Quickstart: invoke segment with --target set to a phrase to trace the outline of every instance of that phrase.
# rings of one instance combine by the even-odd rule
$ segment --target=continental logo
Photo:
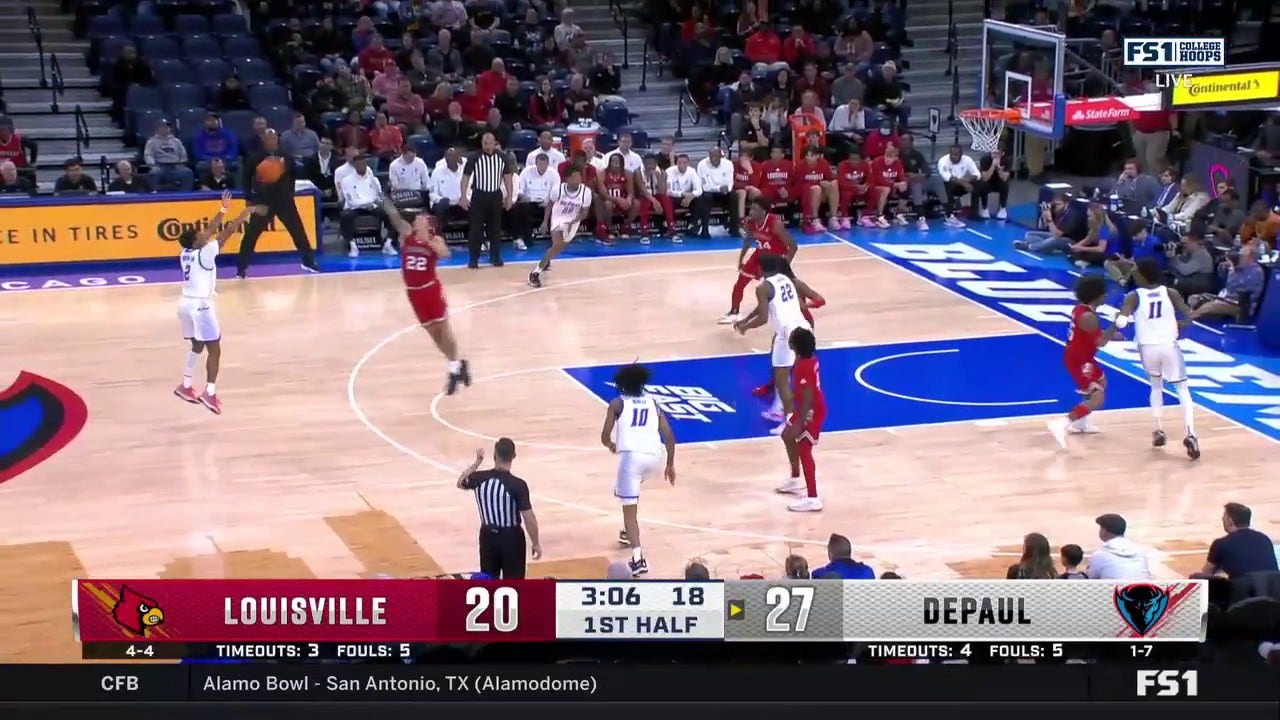
[[[210,226],[209,219],[203,218],[193,221],[186,221],[171,217],[162,219],[156,227],[157,236],[162,240],[169,242],[176,242],[184,231],[191,230],[203,231]],[[274,218],[268,223],[267,230],[271,231],[275,230],[275,222]],[[244,232],[242,228],[239,232]]]
[[[1280,98],[1280,68],[1272,70],[1232,73],[1189,77],[1172,89],[1170,108],[1191,106],[1224,105],[1245,103],[1274,101]]]

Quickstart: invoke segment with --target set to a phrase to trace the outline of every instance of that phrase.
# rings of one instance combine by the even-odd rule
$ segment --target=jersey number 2
[[[647,425],[649,414],[649,408],[638,408],[633,410],[631,427],[643,427]]]
[[[790,302],[794,296],[794,290],[792,286],[786,285],[781,288],[780,293],[780,300],[783,302]]]
[[[1149,304],[1149,311],[1148,320],[1160,319],[1162,315],[1162,301],[1157,301]]]
[[[190,280],[191,268],[191,264],[184,264],[182,267],[183,271],[183,275],[184,281]]]

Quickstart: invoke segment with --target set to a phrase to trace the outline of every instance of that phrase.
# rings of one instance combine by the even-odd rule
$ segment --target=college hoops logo
[[[112,609],[112,616],[116,623],[137,636],[145,637],[149,630],[159,627],[165,621],[165,615],[158,602],[133,590],[127,586],[121,586],[119,599]]]
[[[1129,585],[1116,588],[1114,596],[1115,607],[1122,620],[1140,637],[1144,637],[1151,632],[1168,611],[1170,597],[1168,590],[1151,584],[1142,583]]]
[[[87,408],[82,398],[67,387],[41,376],[23,371],[8,388],[0,392],[0,427],[6,428],[0,439],[0,483],[7,481],[45,461],[67,445],[79,434],[87,419]]]

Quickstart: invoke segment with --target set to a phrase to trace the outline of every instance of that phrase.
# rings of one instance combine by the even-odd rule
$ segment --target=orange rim
[[[1022,117],[1021,111],[1015,108],[974,108],[960,111],[960,117],[978,119],[1003,120],[1008,123],[1013,124],[1019,123]]]

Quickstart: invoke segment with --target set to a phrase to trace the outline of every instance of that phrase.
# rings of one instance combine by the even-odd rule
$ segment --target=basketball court
[[[626,554],[614,545],[621,519],[611,493],[615,461],[597,442],[613,368],[638,359],[653,366],[655,388],[679,439],[676,486],[650,481],[641,503],[650,577],[675,577],[689,560],[700,557],[719,578],[756,572],[775,577],[791,551],[821,565],[830,533],[847,534],[871,566],[916,578],[1001,577],[1027,531],[1044,532],[1053,544],[1097,545],[1094,515],[1121,511],[1166,574],[1197,570],[1224,501],[1246,501],[1264,521],[1280,512],[1280,493],[1260,469],[1276,448],[1265,434],[1205,410],[1196,412],[1206,458],[1191,464],[1175,441],[1164,452],[1150,449],[1145,383],[1123,354],[1108,358],[1111,409],[1099,418],[1105,434],[1079,438],[1063,452],[1045,430],[1045,418],[1065,411],[1073,393],[1061,365],[1061,337],[969,295],[975,248],[1008,244],[981,231],[892,232],[805,237],[796,272],[831,301],[816,316],[824,381],[833,408],[817,454],[824,513],[794,515],[772,489],[785,477],[785,458],[749,390],[767,377],[767,330],[741,337],[713,321],[725,310],[737,251],[655,246],[649,253],[558,261],[540,291],[527,288],[523,262],[478,272],[443,270],[454,324],[474,367],[475,385],[454,397],[441,397],[443,363],[423,331],[412,326],[397,271],[345,272],[221,282],[217,304],[225,334],[221,417],[172,397],[184,351],[174,315],[176,287],[164,284],[5,294],[0,299],[0,373],[9,378],[24,370],[59,382],[84,399],[89,418],[80,434],[58,453],[0,486],[0,630],[6,638],[0,661],[66,661],[78,657],[69,622],[68,581],[74,577],[286,577],[433,576],[476,569],[474,499],[454,486],[457,472],[498,435],[516,439],[517,473],[530,480],[546,553],[530,576],[601,577],[608,562]],[[1168,408],[1165,425],[1179,438],[1178,408]],[[947,269],[938,262],[902,263],[946,256],[963,261]],[[1035,296],[1063,304],[1062,286]],[[993,257],[986,270],[1016,265]]]

